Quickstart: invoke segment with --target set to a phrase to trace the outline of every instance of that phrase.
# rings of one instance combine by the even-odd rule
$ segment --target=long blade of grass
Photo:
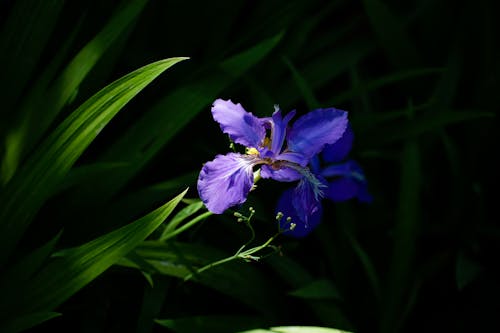
[[[33,327],[39,324],[54,318],[61,316],[61,313],[53,312],[36,312],[38,313],[33,313],[26,315],[14,318],[3,327],[0,323],[0,327],[3,333],[14,333],[24,331]]]
[[[390,61],[396,66],[400,68],[408,67],[418,65],[419,61],[416,48],[412,43],[406,32],[406,24],[397,16],[393,13],[391,8],[381,1],[377,0],[363,0],[364,6],[376,36],[382,45]]]
[[[0,35],[0,60],[3,83],[0,90],[0,99],[2,102],[2,108],[0,108],[0,119],[8,119],[8,114],[19,98],[39,60],[39,58],[56,24],[61,10],[64,4],[64,0],[52,0],[48,1],[38,0],[34,1],[30,0],[25,0],[21,1],[16,1]],[[6,123],[2,123],[1,126],[7,125]]]
[[[280,327],[273,327],[269,329],[255,329],[247,331],[237,332],[240,333],[350,333],[347,331],[331,328],[312,326],[282,326]]]
[[[397,219],[394,232],[394,241],[390,271],[387,286],[387,292],[383,306],[380,323],[380,332],[394,332],[398,331],[398,321],[401,314],[400,310],[404,303],[404,299],[409,296],[406,293],[409,286],[409,278],[413,272],[412,265],[416,249],[416,242],[419,225],[420,189],[421,184],[420,155],[418,144],[416,140],[408,140],[405,145],[401,157],[401,165],[399,205],[397,215]]]
[[[188,189],[159,208],[134,222],[80,246],[58,252],[50,263],[42,269],[40,273],[30,282],[29,288],[20,291],[18,298],[11,301],[10,309],[16,314],[20,313],[28,315],[44,311],[51,311],[106,270],[142,242],[166,219],[182,199]]]
[[[139,15],[147,2],[147,0],[137,0],[135,1],[124,1],[125,6],[116,12],[103,29],[88,43],[80,50],[67,66],[46,94],[44,102],[37,111],[37,116],[31,116],[31,125],[27,130],[28,137],[23,150],[29,149],[40,137],[67,103],[74,97],[80,85],[97,63],[113,44],[117,39],[121,38],[124,32]]]
[[[105,126],[132,98],[169,67],[187,58],[170,58],[147,65],[127,75],[107,86],[84,103],[76,110],[48,137],[37,151],[11,180],[0,196],[0,265],[4,263],[38,210],[59,184],[77,159]]]
[[[161,326],[165,327],[176,333],[197,333],[201,332],[208,333],[233,333],[237,330],[239,331],[261,326],[265,324],[265,322],[257,317],[238,315],[214,315],[210,316],[203,316],[187,317],[175,319],[156,319],[155,322]]]

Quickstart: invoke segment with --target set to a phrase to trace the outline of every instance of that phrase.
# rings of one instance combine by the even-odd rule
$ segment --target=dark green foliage
[[[0,331],[132,332],[308,332],[339,332],[325,327],[357,332],[498,331],[499,277],[495,271],[500,241],[500,227],[492,197],[499,185],[497,156],[500,55],[496,10],[486,1],[475,2],[366,0],[302,1],[65,1],[19,0],[0,3]],[[216,98],[233,99],[258,116],[269,116],[277,103],[286,112],[296,108],[299,114],[316,107],[334,107],[347,110],[356,136],[352,156],[364,167],[374,202],[368,206],[355,201],[325,204],[322,225],[301,241],[280,236],[256,258],[229,261],[198,273],[202,267],[232,257],[251,236],[250,230],[229,213],[213,217],[197,199],[196,178],[203,163],[230,150],[229,144],[210,114],[210,105]],[[287,185],[261,181],[240,211],[257,210],[252,220],[255,236],[245,249],[262,244],[277,232],[273,205]]]

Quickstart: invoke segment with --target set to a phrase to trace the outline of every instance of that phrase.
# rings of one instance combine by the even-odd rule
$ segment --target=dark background
[[[95,185],[78,184],[54,196],[42,208],[20,244],[21,252],[43,243],[63,227],[59,248],[78,245],[139,217],[190,185],[189,197],[196,197],[196,176],[203,163],[229,151],[227,140],[210,116],[210,105],[216,98],[233,99],[258,116],[270,115],[276,103],[286,112],[296,109],[300,115],[315,107],[334,107],[348,111],[356,139],[351,155],[363,166],[374,202],[368,205],[354,201],[326,205],[322,225],[305,239],[277,238],[282,252],[249,265],[268,283],[262,290],[251,275],[233,289],[270,293],[269,308],[257,309],[208,285],[158,275],[152,290],[138,271],[114,266],[60,307],[63,316],[33,328],[82,332],[166,331],[149,320],[143,309],[154,306],[154,318],[184,318],[194,324],[196,316],[252,316],[251,324],[228,324],[225,330],[283,325],[309,325],[334,327],[358,332],[491,331],[499,330],[500,288],[497,271],[500,236],[495,198],[498,186],[498,118],[500,59],[497,13],[491,1],[417,1],[167,1],[151,0],[102,56],[83,81],[72,100],[44,133],[50,132],[69,112],[111,81],[150,62],[169,57],[188,56],[190,60],[178,64],[144,90],[101,133],[75,165],[128,160],[126,147],[109,153],[111,147],[134,128],[135,124],[175,89],[182,88],[194,92],[192,97],[175,100],[161,115],[175,123],[182,114],[190,115],[179,129],[163,132],[170,137],[114,191],[106,192],[106,174],[93,175]],[[24,53],[19,66],[32,66],[20,90],[25,94],[58,54],[68,61],[91,40],[124,4],[117,1],[68,1],[62,5],[40,53]],[[180,241],[216,248],[229,256],[246,241],[248,231],[229,215],[212,218],[181,236]],[[285,185],[264,181],[248,200],[258,210],[254,222],[258,240],[264,240],[274,232],[274,204]],[[4,48],[3,103],[0,120],[2,136],[19,120],[23,94],[9,98],[9,81],[17,72],[8,69],[8,52]],[[242,73],[223,65],[228,58],[279,35],[279,42]],[[305,299],[288,295],[305,274],[310,281],[325,280],[336,289],[337,295],[318,299]],[[16,2],[0,1],[0,23],[4,26]],[[175,185],[161,192],[148,193],[149,186],[175,179]],[[129,202],[137,203],[134,211],[119,210]],[[276,268],[288,264],[288,275]],[[33,19],[26,11],[26,25]],[[153,146],[155,140],[140,143]],[[149,129],[141,128],[146,138]]]

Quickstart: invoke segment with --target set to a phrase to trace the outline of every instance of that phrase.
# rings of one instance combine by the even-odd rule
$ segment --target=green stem
[[[165,236],[161,241],[165,241],[174,237],[188,229],[195,225],[199,222],[203,220],[212,215],[213,215],[213,213],[209,211],[206,212],[198,216],[182,226],[170,233]]]

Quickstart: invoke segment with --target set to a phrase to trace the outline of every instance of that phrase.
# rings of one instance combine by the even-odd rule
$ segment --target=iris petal
[[[326,109],[317,109],[299,118],[293,125],[288,137],[288,150],[302,154],[304,158],[309,159],[314,155],[320,152],[326,144],[332,144],[341,138],[348,124],[347,116],[347,112],[333,108]]]
[[[214,119],[216,121],[220,124],[221,130],[225,133],[236,143],[249,147],[257,148],[264,140],[266,133],[265,129],[261,121],[251,113],[245,111],[241,104],[235,104],[230,100],[226,101],[218,98],[213,104],[211,111]]]
[[[230,207],[244,202],[254,183],[253,166],[258,162],[255,157],[236,153],[230,153],[226,155],[217,155],[214,160],[204,164],[199,176],[197,186],[200,198],[208,209],[210,211],[216,214],[220,214]]]
[[[318,208],[312,215],[308,217],[308,223],[305,222],[298,216],[297,211],[293,205],[294,189],[290,189],[285,191],[279,199],[276,209],[276,213],[280,212],[283,213],[283,217],[280,221],[280,228],[286,230],[290,228],[290,223],[294,223],[296,227],[292,230],[285,231],[285,234],[298,238],[303,237],[307,235],[320,223],[322,215],[322,208],[320,205]],[[289,223],[286,219],[290,216],[291,220]]]
[[[271,167],[267,165],[263,165],[261,168],[261,177],[265,179],[271,178],[277,181],[284,182],[289,182],[298,180],[302,177],[300,173],[293,169],[286,167],[276,170]]]
[[[294,189],[292,199],[292,203],[300,220],[304,222],[308,227],[310,222],[309,220],[311,216],[319,210],[321,206],[320,202],[321,198],[318,194],[318,189],[317,185],[309,181],[304,178],[302,178]]]
[[[333,165],[323,169],[322,174],[325,177],[337,176],[337,178],[330,182],[325,193],[326,197],[333,201],[345,201],[356,197],[363,202],[372,202],[372,197],[368,192],[366,179],[363,171],[360,165],[352,159],[342,164]]]
[[[339,162],[345,159],[350,151],[352,147],[354,136],[353,132],[350,126],[347,127],[342,137],[333,144],[329,144],[324,147],[322,155],[325,162],[332,163]]]
[[[325,192],[325,196],[329,199],[336,202],[340,202],[349,200],[356,197],[360,188],[360,183],[355,180],[351,178],[343,177],[344,178],[339,178],[329,183],[328,188]]]
[[[294,116],[296,112],[295,111],[289,112],[283,119],[281,112],[276,105],[276,110],[273,114],[272,119],[272,124],[271,150],[274,154],[278,154],[281,152],[282,148],[286,135],[286,130],[289,122]]]

